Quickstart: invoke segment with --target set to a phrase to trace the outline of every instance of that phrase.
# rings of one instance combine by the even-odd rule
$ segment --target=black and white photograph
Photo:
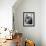
[[[34,26],[35,24],[35,13],[33,12],[23,12],[23,26]]]

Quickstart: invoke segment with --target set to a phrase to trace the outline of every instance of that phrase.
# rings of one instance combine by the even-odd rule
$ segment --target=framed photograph
[[[36,26],[35,25],[35,12],[23,12],[23,26],[28,27]]]
[[[15,29],[15,23],[14,12],[13,15],[13,32]]]

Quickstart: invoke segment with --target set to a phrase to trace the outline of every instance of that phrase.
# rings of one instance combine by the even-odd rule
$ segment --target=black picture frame
[[[35,12],[23,12],[23,26],[26,27],[34,27],[35,25]]]

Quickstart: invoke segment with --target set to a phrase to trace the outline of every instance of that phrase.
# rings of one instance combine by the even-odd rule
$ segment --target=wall
[[[12,28],[12,8],[13,4],[17,1],[15,0],[0,0],[0,27],[6,27],[10,29]]]
[[[37,46],[41,46],[41,14],[40,16],[41,12],[40,14],[41,10],[41,1],[39,0],[23,0],[23,2],[21,2],[19,6],[16,7],[18,8],[14,7],[13,6],[14,15],[15,23],[14,21],[15,25],[15,29],[19,31],[17,32],[22,32],[23,34],[23,36],[26,40],[26,38],[29,39],[34,40],[36,45]],[[29,12],[27,11],[31,12],[35,12],[35,27],[24,27],[23,24],[23,12]],[[14,6],[16,6],[15,4]]]
[[[42,0],[41,3],[41,37],[42,39],[41,38],[42,42],[42,46],[46,46],[46,0]]]

